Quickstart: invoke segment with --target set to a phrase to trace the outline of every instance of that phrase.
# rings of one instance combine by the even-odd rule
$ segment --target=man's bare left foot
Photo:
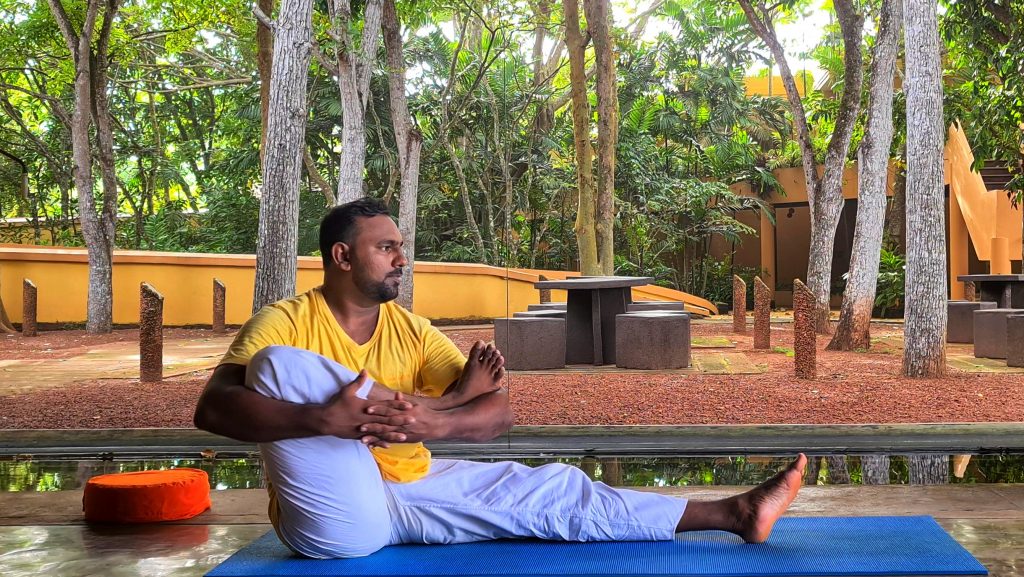
[[[473,397],[498,390],[505,373],[503,357],[493,344],[486,344],[482,341],[476,341],[469,352],[468,358],[457,388],[464,394]]]
[[[752,490],[736,497],[737,515],[738,524],[735,532],[749,543],[761,543],[767,540],[775,523],[788,508],[796,496],[802,483],[807,460],[804,454],[800,454],[787,468]]]

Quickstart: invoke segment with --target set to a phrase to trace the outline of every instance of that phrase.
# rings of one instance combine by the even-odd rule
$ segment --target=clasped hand
[[[354,381],[346,385],[324,405],[321,420],[323,434],[359,440],[370,447],[388,447],[391,442],[416,442],[439,437],[443,419],[440,413],[407,399],[401,392],[396,392],[394,398],[374,401],[362,399],[355,394],[366,382],[367,374],[364,369]]]

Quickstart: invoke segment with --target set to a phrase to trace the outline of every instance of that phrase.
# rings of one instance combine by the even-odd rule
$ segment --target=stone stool
[[[616,366],[621,368],[640,369],[676,369],[689,367],[691,359],[690,324],[690,317],[688,313],[673,311],[652,311],[650,312],[635,312],[616,315]]]
[[[1008,367],[1024,367],[1024,314],[1015,314],[1007,317],[1007,341],[1006,350]]]
[[[627,312],[663,311],[678,311],[685,312],[684,303],[673,301],[638,301],[627,305]]]
[[[513,313],[513,318],[554,318],[565,319],[567,312],[565,309],[560,310],[556,309],[551,309],[549,310],[536,310],[522,311]]]
[[[528,304],[528,311],[545,311],[556,310],[565,311],[568,305],[564,302],[550,302],[550,303]]]
[[[515,317],[494,319],[495,344],[505,357],[505,368],[511,370],[536,370],[564,368],[566,356],[566,323],[565,319],[537,317],[532,318]]]
[[[1024,314],[1024,309],[995,309],[977,309],[973,314],[974,346],[974,357],[979,358],[1007,359],[1007,338],[1008,334],[1007,317],[1014,315]]]
[[[998,303],[987,301],[978,302],[950,300],[947,303],[947,313],[948,317],[946,342],[955,343],[974,343],[974,310],[995,309]]]

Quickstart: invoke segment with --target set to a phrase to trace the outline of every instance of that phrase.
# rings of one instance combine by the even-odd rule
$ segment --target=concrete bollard
[[[760,277],[755,277],[754,282],[754,299],[755,303],[754,308],[754,330],[753,349],[770,349],[770,326],[771,300],[772,296],[769,287],[762,281]]]
[[[733,301],[732,305],[733,319],[733,333],[746,334],[746,291],[747,287],[745,281],[738,276],[733,275]]]
[[[816,299],[812,292],[797,278],[794,282],[793,296],[794,306],[794,336],[795,374],[797,378],[810,379],[816,379],[816,344],[815,321]]]
[[[964,285],[964,296],[963,300],[970,302],[978,301],[976,286],[974,282],[968,281],[963,283]]]
[[[226,292],[226,288],[222,281],[215,278],[213,281],[213,313],[212,330],[217,333],[222,333],[226,331],[225,316]]]
[[[23,306],[22,335],[25,337],[34,337],[38,336],[37,325],[37,288],[30,279],[23,279]]]
[[[551,303],[551,289],[539,289],[540,296],[539,297],[539,303]],[[539,275],[539,281],[545,281],[550,280],[544,275]]]
[[[143,282],[140,288],[140,333],[139,337],[140,349],[140,381],[145,382],[160,382],[162,378],[163,360],[162,362],[163,296],[147,283]]]

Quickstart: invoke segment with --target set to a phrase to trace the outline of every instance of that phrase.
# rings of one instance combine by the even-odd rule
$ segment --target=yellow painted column
[[[1009,255],[1009,245],[1007,237],[995,237],[991,239],[990,268],[990,274],[1011,274],[1011,265]]]
[[[949,200],[949,236],[948,241],[950,296],[951,300],[964,300],[964,283],[957,280],[957,276],[969,274],[968,257],[968,243],[972,241],[955,192],[951,193]]]
[[[776,248],[776,229],[766,210],[762,210],[760,220],[760,259],[762,271],[762,279],[774,294],[776,287],[776,264],[775,260]]]

